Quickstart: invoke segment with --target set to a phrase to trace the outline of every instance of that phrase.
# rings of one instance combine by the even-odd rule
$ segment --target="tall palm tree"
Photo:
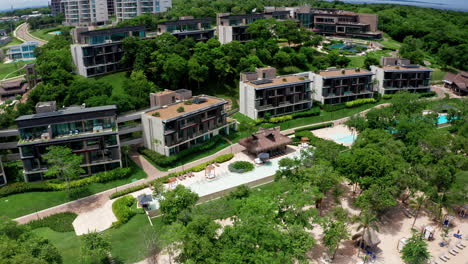
[[[379,230],[377,223],[378,219],[374,213],[370,211],[366,210],[362,211],[357,220],[359,223],[358,228],[357,226],[357,231],[363,230],[363,235],[360,244],[360,248],[363,246],[364,240],[364,235],[370,230],[374,230],[378,232]],[[358,253],[358,257],[359,255],[360,249],[359,248]]]
[[[416,213],[415,218],[412,225],[411,229],[413,229],[421,209],[427,202],[427,197],[423,195],[417,195],[416,198],[410,201],[410,207],[416,208]]]

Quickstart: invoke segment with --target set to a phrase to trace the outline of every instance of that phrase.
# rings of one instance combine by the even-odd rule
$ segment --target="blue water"
[[[53,31],[55,32],[50,32],[47,34],[56,35],[60,35],[61,33],[61,31]]]
[[[457,11],[461,11],[468,12],[468,0],[343,0],[344,2],[353,3],[363,3],[386,4],[392,4],[409,5],[423,7],[441,9],[447,9]]]
[[[334,141],[338,143],[351,144],[356,140],[357,136],[352,134],[344,133],[337,133],[331,136],[331,137]]]
[[[448,122],[447,117],[446,115],[439,115],[437,122],[437,124],[444,124]]]

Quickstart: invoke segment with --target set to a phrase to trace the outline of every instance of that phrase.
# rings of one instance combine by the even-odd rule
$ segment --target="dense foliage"
[[[2,263],[17,263],[52,264],[62,264],[62,258],[57,248],[50,243],[47,239],[38,236],[31,232],[27,226],[20,226],[17,222],[0,216],[0,254]]]
[[[77,216],[77,214],[70,212],[66,212],[64,213],[59,213],[48,216],[41,219],[31,221],[27,224],[31,229],[35,229],[45,227],[47,227],[57,232],[75,232],[74,228],[72,224]]]
[[[251,171],[254,169],[254,165],[250,162],[246,161],[236,161],[228,165],[228,167],[229,171],[237,173],[243,173]]]
[[[159,200],[160,206],[160,210],[163,215],[162,218],[165,223],[170,223],[174,222],[178,219],[182,219],[186,222],[188,220],[187,217],[195,204],[198,200],[198,195],[182,185],[177,185],[175,189],[163,193],[163,199]]]
[[[130,195],[128,195],[118,199],[112,203],[112,210],[117,219],[117,221],[113,223],[114,228],[115,227],[120,226],[128,222],[133,216],[137,214],[136,204],[137,202],[136,198]]]

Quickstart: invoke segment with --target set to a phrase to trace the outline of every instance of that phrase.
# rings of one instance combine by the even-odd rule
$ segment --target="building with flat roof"
[[[182,101],[177,100],[176,102],[165,105],[154,107],[150,110],[142,114],[143,135],[145,147],[166,156],[172,155],[190,147],[201,143],[221,133],[229,134],[230,124],[227,120],[227,115],[224,111],[224,107],[227,102],[223,99],[205,95],[198,95]],[[163,91],[159,96],[165,96],[168,91]]]
[[[315,73],[311,73],[311,77],[313,82],[314,91],[313,96],[314,100],[321,102],[323,104],[340,104],[357,99],[368,98],[372,98],[373,96],[372,72],[362,69],[357,68],[347,69],[338,69],[333,68]]]
[[[39,42],[35,41],[29,41],[24,43],[16,45],[12,45],[7,47],[8,49],[6,54],[10,60],[34,59],[35,57],[34,52],[35,48],[39,46]]]
[[[457,74],[452,73],[448,72],[444,77],[444,86],[451,89],[457,94],[463,96],[468,95],[468,72],[461,72]]]
[[[128,36],[133,36],[143,38],[146,36],[146,26],[129,26],[125,27],[104,29],[88,31],[88,28],[77,28],[73,30],[73,38],[75,44],[71,45],[71,50],[73,61],[76,67],[76,72],[81,75],[86,77],[90,77],[114,72],[121,71],[126,69],[120,62],[124,54],[123,46],[121,41]]]
[[[64,25],[78,26],[102,25],[109,22],[109,18],[107,0],[62,0],[63,12],[65,17]]]
[[[139,16],[145,13],[158,13],[165,12],[172,7],[172,0],[114,0],[114,8],[117,21],[120,21],[133,18],[134,17]]]
[[[330,9],[312,8],[309,6],[302,6],[296,9],[296,18],[304,27],[313,29],[315,32],[326,35],[364,38],[377,39],[382,38],[382,33],[377,30],[378,20],[378,16],[373,14],[366,14],[356,13],[348,11],[335,9]]]
[[[23,163],[25,182],[44,180],[44,174],[47,170],[47,164],[42,156],[47,153],[47,148],[51,146],[64,146],[72,149],[74,154],[82,156],[83,158],[81,166],[85,172],[83,176],[92,174],[117,168],[122,166],[121,162],[120,145],[116,120],[117,107],[114,105],[87,108],[83,106],[74,106],[56,110],[55,102],[49,102],[39,103],[36,106],[36,114],[20,116],[16,120],[20,136],[18,143],[18,147],[20,151],[20,157]]]
[[[309,110],[312,106],[311,89],[311,80],[308,73],[304,73],[284,76],[276,76],[276,69],[272,67],[266,67],[264,68],[257,68],[255,72],[249,72],[241,73],[240,82],[240,112],[245,115],[253,119],[262,118],[266,116],[272,117],[287,114]]]
[[[392,94],[403,90],[411,92],[427,92],[431,91],[430,83],[431,75],[433,70],[429,68],[415,64],[410,64],[410,61],[406,59],[390,57],[382,57],[380,66],[371,65],[371,70],[374,74],[376,82],[376,89],[381,94]]]
[[[290,11],[286,10],[276,10],[268,12],[260,13],[256,13],[241,15],[232,15],[229,13],[221,13],[217,14],[217,30],[218,38],[221,44],[225,44],[234,41],[245,41],[252,40],[253,36],[247,30],[250,24],[257,20],[262,19],[274,18],[278,20],[284,20],[291,19]]]
[[[214,37],[214,33],[215,29],[213,28],[211,18],[203,18],[195,19],[189,16],[190,17],[182,17],[178,20],[169,21],[165,21],[158,24],[157,29],[157,33],[162,34],[167,32],[172,34],[180,40],[187,38],[192,38],[196,41],[206,41],[209,39]]]

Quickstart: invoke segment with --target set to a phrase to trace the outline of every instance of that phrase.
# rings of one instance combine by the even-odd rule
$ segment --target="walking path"
[[[31,41],[37,41],[39,42],[39,46],[45,45],[47,42],[46,40],[41,39],[34,36],[29,33],[29,25],[28,23],[24,23],[22,24],[21,24],[15,29],[13,33],[14,37],[15,37],[24,42]]]
[[[78,214],[83,214],[94,210],[103,206],[109,201],[109,197],[112,193],[135,186],[147,183],[157,178],[164,177],[169,173],[184,170],[195,166],[213,159],[220,155],[231,153],[235,154],[241,152],[244,148],[236,143],[219,151],[214,154],[169,170],[168,172],[162,172],[157,169],[141,155],[135,152],[131,152],[130,155],[131,159],[141,168],[147,173],[148,177],[134,182],[111,189],[93,195],[53,207],[14,219],[21,224],[27,223],[33,220],[39,219],[54,214],[64,212],[74,212]],[[351,117],[346,117],[335,120],[332,120],[313,124],[315,125],[332,122],[335,126],[341,124],[348,120]],[[390,103],[383,103],[358,113],[359,115],[363,115],[374,108],[379,108],[389,106]],[[436,90],[438,96],[430,99],[431,100],[439,99],[444,97],[446,91],[439,87]],[[312,125],[311,124],[282,131],[283,134],[289,134],[294,133],[294,130]]]

